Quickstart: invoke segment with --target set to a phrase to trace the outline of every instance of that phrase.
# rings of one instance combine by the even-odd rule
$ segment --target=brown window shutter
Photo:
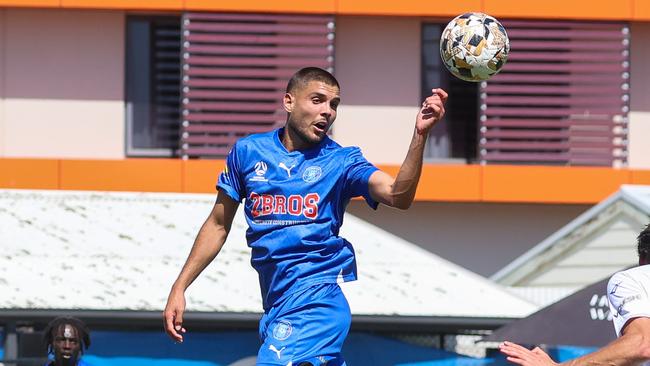
[[[511,42],[511,52],[507,63],[502,72],[489,81],[480,85],[480,124],[479,158],[482,164],[502,163],[568,165],[621,166],[627,164],[627,126],[629,106],[629,30],[626,23],[611,23],[558,21],[506,21],[502,22],[506,28]]]
[[[333,71],[334,59],[334,20],[333,16],[313,15],[185,13],[182,20],[182,51],[183,55],[182,94],[181,156],[185,158],[224,157],[237,139],[252,133],[268,131],[283,124],[286,116],[281,104],[287,81],[294,72],[303,67],[316,66]]]

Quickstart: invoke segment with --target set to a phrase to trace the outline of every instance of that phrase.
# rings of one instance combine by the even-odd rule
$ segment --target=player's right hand
[[[183,326],[183,315],[186,305],[184,293],[183,291],[178,291],[173,288],[169,295],[167,303],[163,314],[163,318],[165,330],[169,337],[176,342],[180,343],[183,342],[183,334],[187,331]]]
[[[499,351],[506,356],[507,361],[520,366],[558,366],[558,363],[552,360],[550,356],[537,346],[531,350],[512,342],[506,341],[499,346]]]

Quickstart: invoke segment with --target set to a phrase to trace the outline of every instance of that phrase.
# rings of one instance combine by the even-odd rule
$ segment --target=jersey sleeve
[[[369,177],[379,169],[366,160],[359,148],[355,147],[352,152],[348,156],[346,160],[347,176],[345,189],[349,198],[362,196],[368,205],[374,209],[378,207],[378,202],[371,197],[369,190]]]
[[[220,189],[236,202],[241,202],[245,195],[243,181],[240,172],[238,160],[238,144],[235,144],[227,156],[225,168],[219,176],[217,184],[217,189]]]
[[[610,310],[616,333],[620,337],[622,331],[627,323],[635,318],[642,317],[650,317],[650,300],[644,289],[635,279],[625,272],[619,272],[612,276],[608,283],[607,291]]]

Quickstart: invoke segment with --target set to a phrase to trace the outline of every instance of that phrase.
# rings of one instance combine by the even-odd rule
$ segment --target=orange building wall
[[[400,1],[380,0],[369,1],[347,0],[328,0],[317,2],[298,2],[290,0],[251,0],[243,2],[236,2],[209,0],[0,0],[0,6],[13,7],[44,7],[143,10],[207,11],[278,12],[301,13],[323,13],[347,15],[394,15],[417,16],[450,16],[469,11],[482,11],[498,17],[533,18],[596,19],[619,20],[636,20],[645,21],[650,20],[650,3],[646,0],[622,0],[614,3],[604,0],[584,0],[574,1],[556,0],[534,1],[508,0],[468,0],[463,2],[448,0],[433,2],[425,0],[404,0]]]
[[[506,166],[451,165],[425,165],[416,196],[417,201],[462,202],[556,203],[577,204],[594,204],[617,190],[621,184],[650,184],[650,170],[638,170],[589,167]],[[215,183],[224,166],[224,161],[218,160],[140,159],[111,160],[39,159],[0,159],[0,188],[86,190],[165,192],[215,193]],[[391,175],[397,174],[398,166],[380,166]]]

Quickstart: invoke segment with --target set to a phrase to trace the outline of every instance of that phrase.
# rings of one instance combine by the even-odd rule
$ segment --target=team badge
[[[281,340],[285,340],[291,335],[292,331],[292,326],[290,322],[285,320],[281,320],[276,324],[274,329],[273,332],[273,337],[278,340],[283,341]]]
[[[306,169],[303,173],[302,178],[304,181],[309,183],[317,181],[321,176],[322,175],[322,171],[320,167],[318,166],[311,166]]]

